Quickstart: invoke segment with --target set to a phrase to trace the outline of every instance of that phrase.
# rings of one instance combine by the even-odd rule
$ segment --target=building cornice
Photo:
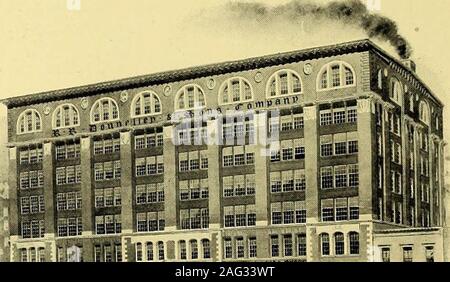
[[[373,50],[390,63],[394,64],[402,72],[411,74],[424,89],[429,90],[420,80],[417,76],[399,61],[368,39],[360,40],[325,46],[311,48],[282,53],[227,62],[194,67],[171,71],[157,73],[110,81],[63,89],[43,92],[15,97],[5,99],[0,101],[9,108],[21,107],[27,105],[51,102],[60,100],[91,96],[111,92],[176,82],[235,72],[245,71],[274,66],[300,62],[320,58]],[[438,104],[443,105],[437,98],[431,95]]]

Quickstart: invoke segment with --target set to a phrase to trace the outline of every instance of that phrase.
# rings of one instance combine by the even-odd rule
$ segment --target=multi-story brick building
[[[8,106],[10,198],[14,204],[10,208],[11,258],[16,261],[160,261],[195,260],[218,261],[242,260],[259,261],[285,260],[318,261],[444,260],[443,126],[443,104],[416,75],[414,62],[400,62],[368,40],[347,43],[162,73],[6,99],[2,102]]]

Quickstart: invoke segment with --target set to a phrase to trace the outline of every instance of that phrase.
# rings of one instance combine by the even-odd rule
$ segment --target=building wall
[[[385,117],[393,109],[411,117],[411,123],[419,123],[418,117],[411,113],[405,113],[405,106],[395,108],[390,100],[388,78],[395,74],[410,89],[415,91],[414,84],[372,52],[360,52],[253,70],[226,74],[141,88],[136,88],[93,96],[8,109],[9,144],[9,176],[10,194],[12,202],[10,224],[13,246],[11,253],[14,260],[18,260],[20,248],[42,247],[46,249],[46,260],[54,261],[65,256],[67,248],[75,245],[83,248],[83,261],[94,261],[96,246],[119,248],[124,261],[136,261],[136,244],[140,242],[144,246],[151,241],[155,247],[160,241],[164,243],[165,260],[177,260],[179,255],[178,244],[180,240],[197,240],[200,249],[202,240],[209,239],[211,246],[211,261],[224,261],[223,238],[230,238],[234,244],[237,237],[246,239],[256,237],[259,253],[256,258],[249,258],[246,245],[244,260],[368,261],[373,259],[372,245],[374,228],[371,221],[378,218],[378,197],[382,197],[386,216],[378,220],[392,221],[388,212],[392,198],[388,181],[383,184],[384,190],[380,191],[376,187],[378,163],[376,148],[377,130],[382,130],[385,145],[392,137],[386,129],[389,125]],[[303,112],[305,129],[281,134],[281,140],[304,138],[307,159],[276,164],[270,162],[268,158],[256,154],[254,165],[243,168],[221,168],[222,146],[173,146],[172,141],[173,127],[170,122],[174,109],[175,95],[181,87],[191,83],[197,84],[204,90],[207,110],[220,109],[223,113],[228,109],[256,109],[260,111],[258,117],[265,118],[264,110],[277,109],[283,114],[298,110]],[[18,165],[18,148],[38,143],[43,145],[43,163],[35,166],[44,171],[44,188],[34,194],[43,194],[45,199],[45,213],[39,216],[45,219],[45,238],[20,239],[19,197],[26,194],[18,189],[18,171],[29,168]],[[80,159],[65,164],[81,165],[82,183],[66,187],[72,191],[81,191],[83,210],[66,213],[56,212],[55,193],[63,190],[55,184],[55,167],[65,163],[55,161],[55,141],[76,140],[80,141],[81,151]],[[136,193],[134,187],[146,180],[135,177],[135,157],[153,155],[164,155],[164,176],[155,176],[152,181],[164,181],[165,202],[143,209],[135,204]],[[266,101],[267,80],[275,72],[282,69],[295,70],[301,76],[303,93],[284,99],[268,99],[273,103],[260,108],[256,101]],[[332,61],[345,61],[353,67],[356,75],[356,86],[326,91],[317,91],[317,77],[322,66]],[[344,165],[359,164],[359,188],[349,188],[326,190],[320,188],[320,168],[326,166]],[[321,200],[340,197],[359,197],[359,220],[344,222],[321,222]],[[320,157],[320,136],[354,131],[358,137],[359,155],[325,158]],[[360,255],[350,256],[347,250],[343,256],[321,256],[318,236],[323,233],[334,234],[338,232],[344,233],[348,247],[348,234],[351,230],[360,234]],[[270,203],[288,200],[306,201],[307,213],[306,224],[271,226]],[[250,81],[255,101],[238,105],[218,106],[218,90],[225,80],[236,76],[240,76]],[[296,192],[274,195],[270,193],[269,174],[273,171],[281,171],[287,169],[305,169],[307,187],[306,192]],[[256,195],[236,199],[226,199],[221,196],[222,176],[241,174],[256,173]],[[307,234],[307,256],[282,257],[271,258],[270,238],[274,235],[282,236],[291,234],[292,238],[303,233]],[[224,228],[223,205],[256,204],[256,226],[236,229]],[[134,96],[145,90],[153,90],[158,94],[162,105],[162,115],[134,119],[130,117],[131,104]],[[90,108],[99,97],[112,97],[119,106],[120,122],[108,122],[94,126],[90,125]],[[186,203],[179,200],[178,180],[208,177],[209,199]],[[320,126],[320,111],[325,108],[342,106],[351,103],[357,110],[359,122],[350,124]],[[62,103],[73,103],[80,112],[80,126],[72,130],[66,129],[54,131],[51,127],[53,110]],[[164,136],[163,149],[155,148],[143,153],[134,151],[134,131],[148,127],[161,127]],[[196,173],[178,173],[178,153],[207,149],[210,169]],[[198,208],[209,207],[209,229],[195,230],[180,230],[179,212],[181,208]],[[136,232],[136,211],[156,211],[165,210],[165,231],[146,233]],[[94,208],[94,189],[107,186],[121,186],[121,207],[99,211]],[[16,121],[21,112],[29,108],[36,109],[42,115],[43,132],[19,135],[16,132]],[[104,184],[94,181],[93,162],[121,160],[121,178]],[[95,235],[94,219],[97,214],[121,214],[122,233],[115,235]],[[83,235],[72,238],[57,238],[56,217],[63,215],[82,218]],[[104,156],[93,156],[93,138],[115,134],[120,140],[120,152]],[[378,64],[388,70],[381,91],[376,87]],[[383,126],[379,127],[375,123],[377,105],[383,105]],[[405,197],[400,199],[403,203],[405,222],[398,227],[406,226],[409,203]],[[440,225],[440,205],[429,209],[435,211],[433,225]],[[385,171],[390,171],[389,148],[383,151]],[[439,179],[428,179],[436,194],[441,192]],[[400,137],[404,158],[403,167],[407,166],[406,155],[408,148],[405,139]],[[435,134],[437,143],[442,137],[442,128],[429,129],[429,134]],[[207,127],[214,130],[217,121],[208,121]],[[434,115],[442,114],[442,109],[436,104]],[[313,68],[310,74],[303,69],[307,63]],[[233,257],[225,260],[237,260],[234,249]],[[403,187],[409,184],[404,176]],[[405,128],[399,136],[406,136]],[[259,144],[256,149],[267,149]]]

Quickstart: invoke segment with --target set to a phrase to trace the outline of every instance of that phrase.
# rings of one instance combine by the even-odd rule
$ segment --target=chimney
[[[414,61],[410,59],[406,59],[402,60],[403,65],[407,67],[410,70],[415,73],[416,71],[416,65]]]

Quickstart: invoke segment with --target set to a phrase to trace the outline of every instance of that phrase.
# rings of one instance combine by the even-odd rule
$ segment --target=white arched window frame
[[[429,126],[430,124],[431,117],[430,113],[430,109],[428,103],[424,101],[421,101],[419,105],[419,119],[424,123]]]
[[[111,98],[107,97],[99,99],[95,102],[91,109],[90,115],[91,123],[91,124],[95,124],[108,121],[114,121],[119,119],[119,109],[117,103]]]
[[[79,126],[80,122],[79,113],[76,107],[72,104],[62,104],[55,109],[53,113],[52,120],[52,126],[54,129],[58,129],[70,127]]]
[[[206,107],[206,102],[204,92],[201,87],[195,84],[190,84],[181,88],[178,92],[176,96],[175,103],[175,110],[185,110],[200,109]]]
[[[402,105],[403,95],[403,87],[401,83],[395,78],[394,77],[391,81],[390,98],[394,101],[399,105]]]
[[[228,79],[221,85],[219,93],[219,105],[223,105],[252,101],[253,99],[253,89],[249,81],[242,77],[234,77],[229,79]]]
[[[268,81],[266,88],[266,97],[269,98],[281,97],[291,95],[303,94],[303,84],[301,78],[299,74],[292,70],[287,69],[283,69],[278,71],[271,76]]]
[[[340,61],[334,61],[323,66],[319,73],[317,77],[317,87],[318,91],[326,91],[326,90],[343,88],[356,86],[356,77],[355,72],[352,66],[346,62]]]
[[[27,109],[22,112],[19,116],[17,122],[17,134],[24,134],[43,131],[42,130],[42,120],[41,116],[37,110],[33,109]]]
[[[159,97],[155,92],[151,91],[145,91],[140,93],[135,96],[132,102],[131,109],[131,115],[133,118],[138,117],[148,116],[161,114],[162,110],[162,106],[161,101]]]

